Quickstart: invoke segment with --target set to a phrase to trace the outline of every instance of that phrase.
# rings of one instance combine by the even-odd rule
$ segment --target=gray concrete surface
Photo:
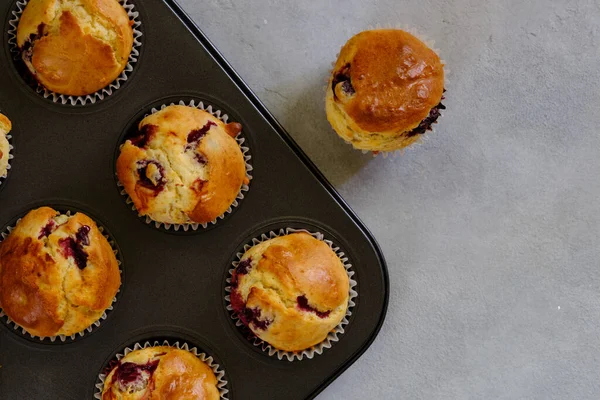
[[[390,308],[383,330],[369,351],[318,398],[328,399],[600,399],[600,245],[600,111],[600,0],[577,1],[385,0],[316,1],[296,0],[179,0],[183,6],[346,199],[379,240],[389,264],[391,283]],[[448,109],[435,134],[400,157],[384,159],[361,154],[338,139],[329,128],[324,111],[324,81],[341,45],[353,34],[375,24],[409,24],[436,41],[449,68]]]

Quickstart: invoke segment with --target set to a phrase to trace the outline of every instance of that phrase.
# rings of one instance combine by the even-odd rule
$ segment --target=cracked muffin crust
[[[82,331],[97,321],[111,304],[121,284],[120,272],[116,258],[110,245],[93,220],[81,213],[69,216],[60,213],[49,207],[43,207],[31,211],[19,221],[7,238],[0,243],[0,307],[10,318],[33,336],[48,337],[62,335],[69,336]]]
[[[101,400],[166,400],[171,399],[200,400],[218,400],[220,396],[217,386],[217,380],[211,367],[190,352],[166,346],[156,346],[130,352],[112,367],[105,380]]]
[[[358,149],[373,151],[394,151],[411,145],[435,123],[445,107],[442,103],[444,90],[444,67],[438,55],[415,36],[398,29],[380,29],[361,32],[353,37],[344,45],[337,60],[328,84],[326,98],[326,108],[327,118],[338,135]]]
[[[148,216],[154,221],[171,224],[208,223],[225,213],[237,197],[243,184],[247,183],[245,162],[242,150],[234,138],[241,130],[241,125],[237,123],[226,124],[206,111],[191,106],[172,105],[146,117],[139,123],[137,135],[127,140],[120,150],[116,168],[118,178],[133,201],[139,214]]]
[[[133,35],[132,22],[124,9],[117,0],[30,0],[22,14],[17,30],[17,44],[21,51],[23,60],[31,73],[39,83],[51,91],[65,95],[82,96],[91,94],[105,87],[115,80],[125,70],[133,44]]]
[[[9,154],[10,150],[9,143],[7,138],[7,134],[11,131],[12,127],[11,121],[4,115],[0,113],[0,178],[6,177],[8,172]]]
[[[306,233],[294,233],[265,241],[254,246],[246,252],[233,272],[231,283],[230,301],[234,312],[245,325],[249,327],[256,336],[278,349],[286,351],[300,351],[311,347],[325,340],[327,336],[343,319],[347,311],[350,286],[348,275],[340,259],[328,245]]]

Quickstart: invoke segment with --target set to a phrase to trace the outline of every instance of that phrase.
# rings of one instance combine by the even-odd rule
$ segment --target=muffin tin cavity
[[[207,231],[219,225],[232,215],[241,204],[250,188],[253,169],[251,151],[248,145],[248,139],[243,127],[235,139],[242,151],[245,163],[247,184],[243,184],[236,198],[225,213],[208,223],[170,224],[154,221],[148,216],[139,215],[131,199],[118,179],[116,171],[116,165],[122,145],[128,140],[138,147],[143,147],[152,133],[153,125],[146,125],[140,130],[137,125],[147,116],[157,112],[171,105],[178,105],[194,107],[208,112],[225,123],[238,121],[230,116],[225,110],[211,101],[198,96],[171,96],[154,102],[145,107],[131,119],[120,136],[115,150],[113,166],[115,167],[114,173],[116,185],[124,202],[138,217],[144,223],[166,233],[191,234]],[[149,188],[154,188],[158,193],[165,186],[164,167],[155,161],[150,161],[140,165],[139,171],[141,179],[140,183]],[[200,140],[213,123],[209,122],[206,126],[192,132],[188,137],[188,147]],[[152,170],[157,172],[154,180],[147,178],[149,165],[152,164]],[[207,160],[198,159],[198,163],[205,163]]]
[[[94,397],[96,399],[101,400],[106,378],[114,367],[118,367],[121,359],[131,352],[152,347],[165,346],[188,351],[197,357],[212,369],[217,379],[217,386],[220,396],[220,400],[230,400],[229,394],[230,390],[229,383],[222,363],[216,358],[212,352],[206,351],[204,346],[198,346],[195,340],[190,341],[181,337],[173,336],[154,336],[135,341],[117,350],[104,365],[98,375],[95,386]],[[142,370],[146,371],[145,375],[150,380],[156,366],[142,366],[135,368],[129,368],[132,370],[127,372],[127,377],[130,381],[136,375],[141,375]]]
[[[62,335],[50,337],[43,337],[33,336],[13,321],[0,309],[0,319],[1,323],[4,327],[20,337],[29,341],[40,344],[54,345],[67,344],[75,342],[87,337],[100,329],[101,325],[105,324],[107,320],[113,312],[121,297],[123,291],[125,276],[123,268],[124,263],[120,249],[115,239],[105,225],[94,216],[94,214],[82,209],[68,205],[38,204],[20,213],[7,224],[5,224],[0,232],[0,242],[6,239],[10,233],[21,219],[31,210],[44,206],[50,207],[64,215],[71,216],[78,212],[85,214],[91,218],[97,225],[99,230],[107,239],[116,257],[121,277],[121,285],[109,308],[105,310],[102,317],[84,330],[70,336],[66,336]],[[75,239],[70,239],[64,243],[64,248],[74,259],[77,266],[81,269],[86,267],[87,254],[85,252],[85,243],[89,244],[88,239],[89,227],[83,226],[77,233]],[[40,235],[48,235],[52,229],[49,225],[40,231]]]
[[[25,64],[21,54],[29,49],[19,49],[17,42],[17,30],[22,13],[30,0],[16,0],[9,11],[10,18],[5,29],[7,33],[9,54],[17,74],[22,78],[22,82],[42,98],[55,104],[72,107],[79,107],[93,105],[108,99],[131,79],[135,69],[135,65],[139,60],[142,52],[143,28],[138,8],[138,2],[134,0],[118,0],[125,10],[129,18],[133,22],[132,26],[133,32],[133,46],[126,67],[116,79],[105,87],[89,95],[77,96],[66,95],[50,91],[37,81]],[[42,23],[38,29],[38,34],[31,40],[36,40],[44,35]]]
[[[224,282],[224,306],[228,313],[232,328],[237,331],[237,335],[240,339],[265,355],[275,357],[280,360],[286,359],[291,362],[295,360],[312,359],[316,355],[320,355],[327,349],[332,347],[340,338],[344,334],[346,327],[352,319],[352,313],[358,301],[358,284],[355,272],[352,267],[352,262],[346,252],[341,248],[333,235],[329,234],[325,230],[311,224],[288,221],[265,227],[257,232],[238,248],[227,272]],[[279,350],[256,336],[241,320],[243,318],[247,323],[251,322],[256,327],[260,329],[266,329],[272,321],[261,318],[260,310],[246,308],[244,315],[240,316],[234,311],[232,294],[235,284],[232,279],[235,270],[240,274],[246,274],[251,266],[248,260],[241,261],[244,253],[254,246],[270,239],[299,232],[306,233],[327,244],[336,254],[341,261],[348,275],[350,284],[349,288],[348,307],[346,314],[340,323],[332,330],[324,341],[308,349],[301,351],[294,352]],[[298,296],[297,301],[297,308],[307,311],[313,312],[321,318],[327,318],[329,312],[318,311],[309,305],[306,296]]]

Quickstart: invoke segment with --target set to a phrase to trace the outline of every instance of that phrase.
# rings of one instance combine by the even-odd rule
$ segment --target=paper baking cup
[[[367,30],[384,29],[399,29],[409,33],[423,42],[439,56],[444,69],[444,87],[445,89],[442,100],[445,104],[447,101],[447,93],[449,85],[449,81],[448,77],[450,70],[447,66],[446,61],[442,58],[440,50],[435,47],[435,41],[429,39],[424,35],[420,33],[415,29],[407,25],[397,24],[391,24],[385,25],[377,24],[368,26]],[[392,151],[379,151],[359,149],[353,146],[352,143],[340,137],[345,143],[351,145],[355,150],[359,150],[364,154],[370,153],[375,157],[381,155],[384,159],[391,155],[395,157],[399,155],[403,155],[405,151],[412,149],[417,145],[422,144],[430,136],[435,133],[437,125],[442,119],[446,110],[440,110],[440,115],[427,131],[423,134],[418,135],[418,139],[407,147]],[[336,53],[336,61],[332,62],[332,67],[326,80],[325,91],[329,90],[329,81],[340,53]],[[334,131],[338,137],[337,133]]]
[[[285,228],[281,229],[277,232],[271,231],[267,234],[263,234],[258,238],[252,239],[252,244],[248,244],[244,245],[243,252],[236,253],[236,261],[232,262],[233,268],[229,270],[229,276],[226,280],[227,284],[225,291],[231,294],[231,280],[234,270],[238,265],[245,252],[255,245],[274,238],[300,232],[309,234],[315,238],[327,244],[336,254],[341,260],[348,275],[350,286],[347,312],[342,320],[328,335],[324,341],[310,348],[301,351],[293,352],[280,350],[276,348],[254,335],[250,329],[240,321],[239,317],[234,312],[230,302],[230,297],[227,293],[225,297],[226,303],[226,308],[230,313],[231,318],[235,321],[236,328],[246,328],[253,334],[249,339],[254,346],[258,347],[270,356],[275,356],[280,360],[287,359],[288,361],[301,360],[305,358],[312,359],[316,354],[321,355],[325,349],[330,348],[334,342],[339,341],[339,336],[345,332],[344,328],[348,323],[358,294],[356,290],[357,282],[352,278],[355,274],[347,256],[330,240],[326,239],[322,233],[318,232],[312,232],[302,229]]]
[[[39,83],[35,89],[36,93],[58,104],[75,106],[80,105],[94,104],[106,98],[111,95],[123,85],[133,70],[133,66],[138,60],[142,43],[141,38],[143,34],[141,30],[141,22],[139,18],[139,12],[135,11],[135,7],[132,0],[118,0],[126,11],[130,19],[133,23],[132,27],[133,31],[133,46],[126,66],[120,76],[107,86],[92,94],[81,96],[75,96],[65,95],[50,91]],[[12,11],[12,17],[9,22],[8,39],[8,45],[14,60],[21,60],[21,52],[17,43],[17,28],[22,14],[29,0],[18,0],[16,3],[16,9]]]
[[[98,328],[102,322],[107,318],[107,313],[112,311],[122,287],[120,287],[112,301],[112,304],[105,310],[100,318],[84,330],[69,336],[62,335],[47,337],[41,337],[32,335],[24,328],[19,325],[11,319],[0,309],[0,320],[9,327],[16,333],[24,337],[38,340],[43,343],[50,344],[57,343],[57,344],[74,342],[78,338],[83,337],[86,333],[90,333]],[[117,263],[122,277],[123,276],[122,267],[122,262],[116,245],[114,240],[98,222],[92,218],[97,225],[99,230],[108,241],[117,259]],[[0,232],[0,243],[6,239],[22,218],[19,218],[14,225],[8,227],[2,232]],[[70,217],[72,215],[71,211],[66,211],[63,213]],[[121,280],[121,286],[123,284]],[[62,213],[59,209],[58,211]]]
[[[224,213],[208,223],[171,224],[155,221],[148,216],[139,215],[133,201],[117,178],[117,184],[120,189],[121,196],[124,196],[126,202],[137,215],[146,223],[154,226],[158,229],[172,230],[176,232],[181,230],[185,232],[208,228],[209,226],[217,224],[219,220],[224,219],[228,214],[232,213],[233,209],[239,206],[249,188],[249,184],[243,184],[236,198],[230,206]],[[229,121],[229,116],[221,111],[214,108],[210,105],[206,105],[201,101],[197,101],[193,100],[188,103],[181,100],[177,103],[164,104],[157,108],[152,108],[150,113],[145,115],[144,118],[161,110],[169,106],[177,105],[194,107],[207,112],[211,114],[225,123]],[[250,149],[244,145],[246,140],[241,131],[235,138],[243,154],[246,168],[246,177],[249,182],[253,179],[251,173],[253,168],[250,162],[251,158]]]
[[[9,145],[8,161],[7,170],[5,174],[4,175],[0,175],[0,186],[2,185],[7,178],[10,171],[12,167],[11,164],[11,160],[15,159],[13,154],[14,148],[12,144],[12,136],[9,134],[7,134],[6,137],[8,141]]]
[[[213,357],[201,352],[196,348],[183,341],[181,343],[177,341],[171,344],[166,340],[162,341],[152,341],[154,342],[147,341],[142,344],[138,342],[134,344],[132,348],[126,347],[121,353],[117,353],[113,360],[120,360],[132,351],[145,349],[150,347],[165,346],[172,347],[190,352],[200,359],[200,360],[208,365],[213,371],[217,379],[217,387],[219,391],[221,400],[229,400],[227,386],[228,382],[225,377],[225,372],[215,361]],[[98,376],[97,382],[95,386],[96,390],[94,396],[95,399],[101,400],[105,380],[111,369],[107,368]]]

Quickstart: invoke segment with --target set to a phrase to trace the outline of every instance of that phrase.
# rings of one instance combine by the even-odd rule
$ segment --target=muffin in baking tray
[[[126,67],[133,44],[133,33],[132,24],[127,13],[117,0],[30,0],[22,14],[17,29],[17,44],[21,50],[23,60],[36,80],[50,91],[65,95],[82,96],[91,94],[107,86],[119,76]]]
[[[294,233],[271,239],[255,245],[246,251],[232,275],[230,300],[234,313],[256,336],[280,350],[293,352],[307,349],[325,340],[327,336],[342,320],[346,314],[349,296],[349,277],[340,259],[328,245],[306,233]]]
[[[247,183],[245,162],[242,150],[234,138],[241,130],[241,125],[237,123],[226,124],[206,111],[191,106],[171,105],[143,119],[140,123],[137,135],[127,140],[121,148],[116,167],[118,178],[133,202],[139,214],[148,216],[154,221],[171,224],[208,223],[225,213],[235,200],[243,184]]]
[[[115,365],[106,376],[102,393],[102,400],[179,399],[200,400],[217,400],[220,396],[217,386],[217,379],[210,366],[188,351],[166,346],[156,346],[130,352]]]
[[[328,119],[338,135],[358,149],[373,151],[394,151],[411,145],[435,123],[445,107],[442,103],[444,88],[444,66],[437,53],[420,40],[407,32],[396,29],[381,29],[361,32],[353,37],[344,45],[336,62],[327,88],[326,99],[326,111]]]
[[[5,240],[0,243],[0,306],[6,315],[33,336],[48,337],[73,335],[84,330],[100,319],[105,310],[109,308],[120,286],[121,279],[118,263],[110,245],[93,220],[81,213],[70,216],[60,213],[49,207],[43,207],[31,211],[21,219]]]
[[[0,178],[7,176],[8,169],[10,146],[7,138],[7,134],[11,131],[12,127],[11,121],[4,115],[0,113]]]

